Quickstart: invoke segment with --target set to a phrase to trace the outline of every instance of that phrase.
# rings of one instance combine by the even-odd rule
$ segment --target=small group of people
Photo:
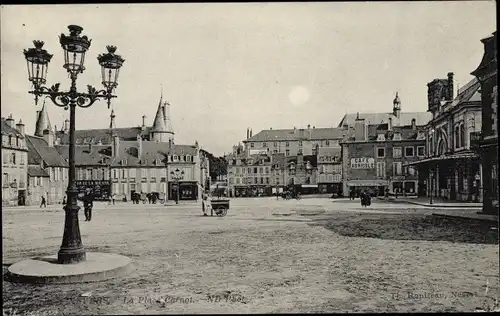
[[[355,190],[356,189],[351,189],[349,192],[349,199],[352,200],[356,200],[354,199],[358,197],[360,198],[361,206],[365,207],[371,205],[371,199],[372,195],[370,191],[371,190],[363,190],[359,189]]]
[[[132,202],[135,204],[139,204],[142,200],[144,204],[146,201],[150,204],[156,204],[159,198],[159,194],[155,193],[146,193],[142,192],[140,193],[136,192],[132,194]]]

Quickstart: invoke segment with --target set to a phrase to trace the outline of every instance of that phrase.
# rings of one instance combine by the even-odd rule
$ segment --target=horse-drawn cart
[[[213,211],[216,215],[220,217],[224,217],[226,215],[229,208],[229,199],[213,199],[211,202],[211,207]]]

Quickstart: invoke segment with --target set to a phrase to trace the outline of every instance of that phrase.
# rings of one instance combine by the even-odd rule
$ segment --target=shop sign
[[[364,157],[361,157],[357,158],[351,158],[350,163],[350,168],[353,169],[371,169],[375,168],[375,159],[373,158]]]

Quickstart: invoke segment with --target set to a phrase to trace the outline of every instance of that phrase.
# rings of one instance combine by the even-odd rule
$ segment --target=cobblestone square
[[[125,277],[103,282],[61,285],[29,285],[3,282],[4,313],[27,314],[37,312],[45,315],[88,314],[245,313],[308,312],[378,312],[473,311],[478,307],[492,307],[499,295],[498,278],[498,241],[473,239],[475,234],[492,234],[482,228],[458,228],[450,223],[429,227],[424,220],[433,210],[415,205],[387,204],[377,201],[367,208],[361,208],[358,201],[322,199],[282,200],[271,198],[231,199],[231,208],[226,217],[203,217],[200,205],[193,203],[168,206],[141,204],[96,205],[92,221],[84,222],[80,213],[82,239],[87,251],[114,252],[132,258],[135,270]],[[60,246],[64,215],[58,207],[3,209],[3,260],[4,274],[8,265],[30,257],[55,254]],[[460,229],[469,233],[460,239]]]

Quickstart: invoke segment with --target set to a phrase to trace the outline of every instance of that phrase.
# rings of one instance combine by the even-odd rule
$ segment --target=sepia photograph
[[[2,304],[4,316],[214,314],[500,312],[497,62],[496,1],[253,2],[20,4],[0,5],[2,224]]]

